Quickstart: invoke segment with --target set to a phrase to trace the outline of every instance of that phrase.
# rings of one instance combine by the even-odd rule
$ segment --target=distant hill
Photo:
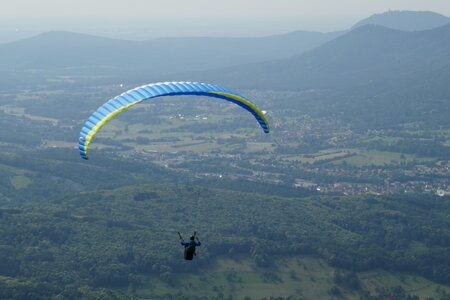
[[[27,70],[37,71],[41,70],[53,72],[62,76],[90,76],[136,78],[160,77],[161,75],[181,72],[221,68],[244,64],[287,58],[305,53],[344,34],[344,32],[321,33],[317,32],[297,31],[285,34],[256,38],[214,38],[210,37],[186,38],[163,38],[147,41],[130,41],[113,39],[76,33],[55,31],[46,33],[30,38],[6,44],[0,44],[0,73],[15,73]],[[430,12],[391,11],[381,14],[376,14],[357,23],[354,28],[360,27],[368,24],[375,24],[403,30],[422,30],[444,25],[449,23],[450,18]]]
[[[379,25],[394,29],[409,31],[417,31],[431,29],[442,26],[450,23],[450,18],[443,15],[428,11],[389,11],[387,12],[373,15],[356,23],[353,27],[354,28],[370,24],[375,25]]]
[[[308,114],[327,115],[337,115],[347,121],[366,126],[395,126],[402,123],[418,122],[431,123],[435,126],[449,124],[450,107],[448,103],[450,70],[450,24],[424,31],[404,31],[388,28],[390,19],[397,20],[399,24],[406,24],[406,19],[414,20],[415,24],[432,24],[428,19],[440,19],[443,24],[447,17],[425,12],[389,12],[360,21],[350,32],[321,33],[300,31],[282,35],[258,38],[168,38],[142,42],[117,40],[67,32],[50,32],[28,39],[0,46],[0,73],[2,77],[0,87],[5,88],[46,84],[65,85],[70,78],[72,86],[99,84],[119,81],[132,84],[169,80],[193,80],[215,82],[234,89],[287,90],[295,93],[282,98],[283,104]],[[385,25],[362,25],[374,19]]]
[[[374,25],[368,25],[357,28],[307,53],[289,58],[253,64],[248,64],[215,72],[217,77],[236,81],[250,88],[259,87],[270,83],[271,88],[294,90],[300,90],[314,88],[336,88],[369,84],[376,80],[384,81],[388,78],[398,78],[418,75],[418,71],[426,72],[445,68],[450,60],[450,25],[431,30],[419,32],[405,32]],[[214,72],[205,72],[206,76],[210,76]],[[252,78],[245,82],[243,78]]]
[[[357,118],[358,122],[393,123],[399,122],[426,121],[434,120],[448,124],[449,100],[450,89],[448,82],[450,75],[450,24],[432,30],[417,32],[405,32],[374,25],[366,25],[355,29],[307,53],[286,59],[248,65],[199,74],[193,78],[199,80],[209,79],[234,88],[289,91],[297,91],[303,95],[292,97],[291,104],[298,109],[310,113],[320,111],[324,115],[336,114],[343,115],[348,120]],[[425,117],[431,110],[435,116],[439,114],[438,118]],[[282,101],[288,101],[285,96]]]
[[[298,31],[287,34],[258,38],[166,38],[142,42],[119,40],[68,32],[50,32],[31,38],[7,44],[0,45],[0,71],[13,71],[34,70],[57,71],[63,75],[94,75],[119,77],[132,74],[139,76],[157,75],[194,70],[204,70],[241,64],[289,57],[307,51],[337,37],[340,33],[325,33]]]

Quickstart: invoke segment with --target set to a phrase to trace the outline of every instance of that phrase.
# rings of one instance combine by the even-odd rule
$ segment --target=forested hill
[[[126,285],[133,281],[133,274],[156,274],[169,283],[173,274],[191,268],[182,259],[176,231],[189,232],[197,230],[203,243],[196,260],[199,265],[207,265],[223,254],[232,257],[239,255],[251,256],[259,267],[269,267],[275,258],[297,254],[307,254],[320,256],[333,266],[354,271],[368,270],[378,268],[417,273],[441,283],[450,284],[450,238],[449,225],[450,199],[419,196],[378,197],[374,196],[354,197],[320,196],[308,198],[286,198],[183,185],[161,184],[157,185],[139,185],[57,197],[52,200],[41,200],[24,204],[19,207],[0,210],[0,238],[1,276],[15,276],[51,285],[56,291],[67,286],[94,286]]]
[[[394,79],[394,84],[401,84],[405,80],[423,76],[434,71],[447,70],[450,59],[450,24],[431,30],[416,32],[406,32],[375,25],[368,25],[357,28],[307,53],[286,59],[254,64],[249,64],[244,66],[206,72],[203,77],[213,76],[219,80],[241,85],[243,87],[251,88],[268,86],[272,89],[286,89],[292,91],[296,91],[308,89],[353,89],[378,84],[387,84]],[[249,77],[253,80],[241,80]],[[386,89],[385,85],[380,88]]]
[[[379,25],[395,29],[407,31],[418,31],[431,29],[443,26],[450,23],[450,18],[446,16],[434,12],[426,11],[389,11],[379,14],[375,14],[356,23],[353,27],[354,28],[368,24]]]
[[[450,24],[445,26],[426,31],[410,32],[399,31],[376,25],[365,25],[356,29],[304,54],[283,60],[279,60],[194,74],[193,78],[201,81],[207,78],[225,85],[243,89],[275,90],[279,92],[296,92],[295,96],[280,94],[280,104],[297,109],[309,114],[335,115],[347,122],[355,123],[359,127],[395,126],[402,123],[421,122],[425,124],[448,124],[450,86],[447,81],[450,76]]]
[[[115,188],[132,184],[164,183],[163,182],[200,185],[246,192],[253,192],[257,191],[269,195],[276,195],[288,197],[302,197],[318,194],[311,189],[295,188],[290,184],[270,184],[263,182],[243,181],[237,182],[231,179],[216,180],[209,178],[196,178],[183,172],[175,171],[155,164],[143,163],[139,160],[135,161],[119,157],[107,151],[96,149],[96,157],[88,162],[81,160],[77,151],[70,151],[58,148],[31,151],[21,151],[16,149],[14,153],[0,152],[0,206],[5,207],[14,207],[20,203],[51,198],[59,195],[70,194],[108,188]],[[19,127],[14,127],[15,134],[25,140],[30,136],[24,134],[25,130]],[[38,136],[42,133],[31,131],[30,135]],[[4,141],[10,141],[7,135],[1,136]],[[34,141],[38,145],[42,142],[38,139]],[[20,144],[23,140],[15,140]],[[25,144],[29,146],[34,144]]]

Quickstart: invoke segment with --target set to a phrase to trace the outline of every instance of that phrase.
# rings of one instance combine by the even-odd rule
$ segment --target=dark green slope
[[[15,153],[4,152],[0,153],[0,206],[13,206],[20,202],[35,201],[65,194],[120,186],[139,183],[176,182],[182,177],[154,164],[128,161],[99,150],[97,159],[87,162],[80,158],[77,150],[70,152],[59,149],[51,149],[31,151],[22,151],[15,149]]]
[[[186,233],[197,230],[203,243],[193,265],[207,265],[222,255],[248,255],[261,267],[270,266],[274,258],[294,254],[310,254],[322,257],[333,266],[355,271],[379,268],[419,273],[433,280],[449,284],[449,227],[449,199],[417,196],[377,197],[337,197],[285,198],[182,185],[163,184],[159,185],[139,185],[59,197],[31,202],[14,209],[0,210],[0,259],[3,267],[0,276],[17,276],[61,286],[69,284],[96,286],[126,285],[133,281],[133,274],[155,274],[170,283],[173,274],[190,269],[191,265],[183,261],[181,248],[178,243],[176,231]]]
[[[151,161],[132,160],[120,157],[101,149],[96,149],[95,158],[88,161],[81,159],[77,150],[69,151],[57,148],[28,151],[21,150],[16,145],[10,149],[4,149],[5,152],[0,152],[0,205],[9,207],[21,202],[27,202],[62,195],[95,190],[103,188],[115,188],[132,184],[157,183],[169,182],[176,183],[194,184],[209,187],[213,187],[246,192],[259,192],[271,195],[278,195],[288,197],[299,197],[313,195],[317,193],[309,189],[295,188],[287,184],[272,184],[242,180],[238,182],[235,180],[223,178],[219,180],[211,178],[198,179],[188,173],[181,173],[160,166]]]

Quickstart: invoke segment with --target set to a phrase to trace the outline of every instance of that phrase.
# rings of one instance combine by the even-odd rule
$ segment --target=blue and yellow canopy
[[[85,123],[80,133],[79,142],[79,150],[82,158],[88,159],[88,151],[90,143],[96,134],[104,125],[121,112],[138,103],[148,99],[164,96],[189,95],[195,95],[219,98],[232,102],[248,110],[257,120],[265,133],[269,133],[270,129],[268,121],[262,111],[244,97],[236,93],[216,85],[203,83],[187,82],[164,82],[162,83],[155,83],[135,88],[124,93],[110,100],[98,108],[88,119]]]

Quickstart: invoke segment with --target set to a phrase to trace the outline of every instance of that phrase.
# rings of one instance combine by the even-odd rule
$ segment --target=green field
[[[282,156],[283,159],[289,161],[294,161],[304,163],[313,163],[327,160],[331,160],[335,159],[337,160],[342,157],[351,154],[358,154],[361,152],[356,149],[328,149],[319,151],[313,154],[293,155],[286,155]]]
[[[276,151],[280,135],[275,126],[267,140],[261,140],[255,141],[255,137],[259,137],[259,128],[255,128],[235,127],[226,130],[221,128],[221,124],[234,124],[247,114],[236,113],[237,107],[224,104],[219,101],[212,107],[210,101],[198,101],[194,99],[195,107],[190,106],[184,110],[185,101],[177,97],[166,102],[165,107],[154,103],[143,104],[132,108],[125,114],[117,117],[112,120],[97,134],[96,141],[91,145],[91,149],[116,147],[121,144],[137,150],[148,150],[162,152],[186,151],[196,153],[210,152],[219,150],[224,153],[234,152],[238,150],[250,155],[255,155],[256,159],[265,159],[267,154],[275,154],[281,159],[289,162],[310,163],[325,163],[340,164],[344,162],[357,167],[361,167],[373,165],[381,166],[414,161],[420,162],[432,162],[437,158],[421,157],[411,154],[373,150],[368,150],[362,147],[336,147],[331,144],[329,148],[306,154],[281,154]],[[56,125],[63,121],[41,115],[37,112],[33,114],[23,107],[28,105],[31,100],[42,100],[41,98],[50,96],[57,97],[62,91],[53,91],[30,94],[17,95],[18,106],[14,106],[9,104],[0,106],[0,110],[8,114],[23,117],[37,122],[46,121]],[[404,139],[408,139],[408,135],[426,135],[431,137],[439,135],[448,139],[443,145],[450,146],[449,135],[449,130],[404,130],[399,132],[407,137],[383,136],[366,136],[358,137],[359,142],[367,143],[379,141],[392,144]],[[45,147],[72,147],[72,144],[49,138]],[[283,126],[298,122],[298,117],[290,116],[282,116],[280,120]],[[282,140],[282,146],[299,147],[299,140]],[[101,142],[100,138],[112,140],[110,144]],[[306,120],[315,124],[320,121],[312,119]],[[160,141],[169,138],[177,139],[169,141]],[[185,126],[196,130],[184,129]],[[232,138],[237,138],[237,142],[233,142]],[[131,122],[136,117],[138,122]],[[140,143],[133,141],[141,139]],[[150,141],[145,144],[145,138]],[[96,94],[90,97],[98,97]]]
[[[3,105],[5,106],[0,106],[0,111],[2,111],[7,114],[26,118],[31,120],[40,121],[48,121],[54,123],[52,124],[57,124],[58,120],[54,118],[43,117],[38,115],[26,114],[24,108],[15,106],[7,105]]]
[[[314,154],[294,155],[286,155],[282,156],[283,159],[289,161],[294,161],[304,163],[313,163],[328,162],[334,164],[340,164],[344,162],[348,163],[348,164],[360,167],[372,165],[379,166],[389,165],[395,162],[400,163],[405,162],[409,162],[414,160],[423,162],[428,161],[432,161],[435,159],[429,158],[419,158],[415,155],[392,152],[372,150],[354,149],[332,149],[322,150]]]
[[[25,176],[12,176],[10,180],[12,187],[13,185],[16,189],[20,189],[25,188],[32,183],[32,180],[29,178]]]
[[[360,167],[369,165],[382,166],[391,164],[396,162],[397,163],[407,162],[415,160],[423,162],[428,161],[433,161],[433,158],[419,158],[415,155],[398,153],[399,152],[392,152],[372,150],[356,150],[357,155],[339,160],[335,160],[333,163],[339,164],[345,161],[346,163]]]
[[[252,136],[252,133],[246,133],[245,129],[230,133],[229,131],[217,132],[212,130],[198,133],[187,131],[171,131],[184,125],[207,124],[216,124],[230,117],[214,115],[209,116],[207,120],[201,120],[193,118],[180,119],[179,117],[163,116],[159,117],[164,121],[162,124],[154,125],[134,124],[126,126],[126,123],[121,120],[113,120],[97,134],[96,138],[109,138],[115,140],[140,151],[144,150],[164,152],[187,151],[197,153],[209,152],[220,150],[226,152],[234,151],[236,147],[242,147],[242,143],[220,143],[220,140],[235,139],[247,139]],[[272,152],[273,148],[272,144],[268,142],[250,142],[244,146],[243,151],[248,153],[261,151]],[[108,147],[99,141],[91,145],[91,149]],[[148,139],[149,142],[140,144],[132,141],[140,138]],[[49,145],[61,146],[65,145],[53,140]]]
[[[298,256],[277,260],[275,266],[267,269],[255,267],[251,260],[243,258],[238,260],[223,258],[218,260],[215,265],[207,268],[194,268],[192,273],[177,274],[170,285],[154,276],[139,276],[138,284],[122,289],[123,292],[146,298],[171,294],[175,295],[216,297],[227,299],[242,299],[249,297],[257,299],[273,297],[284,297],[295,296],[304,299],[331,299],[335,297],[332,292],[333,287],[337,287],[342,299],[357,300],[366,291],[370,291],[374,296],[378,287],[392,288],[400,286],[408,293],[422,298],[439,296],[439,290],[450,293],[450,287],[436,284],[419,276],[409,274],[395,273],[379,270],[357,273],[359,281],[359,288],[353,289],[335,283],[334,278],[336,270],[328,265],[324,260],[307,256]]]

